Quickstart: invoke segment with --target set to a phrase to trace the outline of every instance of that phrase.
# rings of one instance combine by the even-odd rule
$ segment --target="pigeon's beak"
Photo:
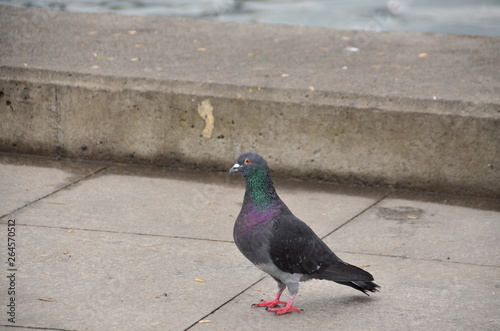
[[[237,163],[229,170],[229,174],[236,173],[234,172],[239,172],[241,169],[241,165]]]

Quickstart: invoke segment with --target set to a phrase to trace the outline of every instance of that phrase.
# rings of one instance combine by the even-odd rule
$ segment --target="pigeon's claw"
[[[276,315],[282,315],[292,311],[296,311],[299,312],[303,311],[302,309],[294,307],[293,305],[289,304],[288,303],[285,307],[273,308],[267,308],[267,311],[274,312],[275,312]]]
[[[281,305],[285,305],[288,303],[279,300],[282,294],[286,287],[283,283],[280,287],[280,288],[273,299],[274,300],[267,301],[261,300],[261,302],[257,304],[253,304],[252,307],[263,307],[272,308],[278,305],[283,304]]]
[[[276,315],[282,315],[292,311],[296,311],[299,312],[303,311],[302,309],[294,307],[293,304],[296,294],[290,298],[286,304],[286,306],[282,307],[275,308],[269,307],[268,306],[267,311],[274,312],[275,312]]]
[[[279,300],[277,299],[272,299],[274,300],[266,301],[261,301],[261,302],[257,304],[253,304],[252,307],[263,307],[272,308],[278,305],[283,304],[281,305],[285,305],[288,303]]]

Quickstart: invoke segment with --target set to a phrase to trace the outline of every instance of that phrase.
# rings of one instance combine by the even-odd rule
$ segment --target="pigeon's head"
[[[266,161],[258,154],[250,152],[245,152],[238,157],[237,162],[229,171],[229,174],[237,172],[241,172],[244,176],[256,170],[263,170],[268,168]]]

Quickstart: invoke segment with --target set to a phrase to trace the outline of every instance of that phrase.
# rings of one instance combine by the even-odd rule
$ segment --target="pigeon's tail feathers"
[[[313,275],[313,278],[326,280],[330,280],[343,285],[349,286],[362,292],[368,295],[368,292],[377,292],[379,287],[380,286],[373,282],[373,276],[368,272],[360,268],[341,261],[339,262],[319,271],[319,272]]]
[[[380,286],[371,281],[367,282],[363,281],[359,281],[341,282],[337,281],[337,283],[344,285],[349,286],[362,292],[367,295],[370,295],[366,292],[377,292],[380,287]]]
[[[356,282],[370,282],[374,280],[372,275],[368,272],[358,267],[349,264],[342,261],[337,262],[325,268],[320,268],[313,276],[313,278],[334,281],[339,283],[343,282],[347,283],[355,281]]]

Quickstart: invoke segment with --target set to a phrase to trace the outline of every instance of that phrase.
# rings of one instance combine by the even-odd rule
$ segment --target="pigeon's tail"
[[[380,286],[371,281],[367,282],[361,281],[357,281],[343,282],[337,281],[337,283],[344,285],[349,286],[362,292],[367,295],[370,295],[366,292],[377,292]]]
[[[312,276],[314,278],[333,281],[343,285],[349,286],[362,292],[368,295],[368,292],[374,292],[378,291],[379,286],[373,282],[373,276],[368,272],[360,268],[341,261],[320,270]]]

